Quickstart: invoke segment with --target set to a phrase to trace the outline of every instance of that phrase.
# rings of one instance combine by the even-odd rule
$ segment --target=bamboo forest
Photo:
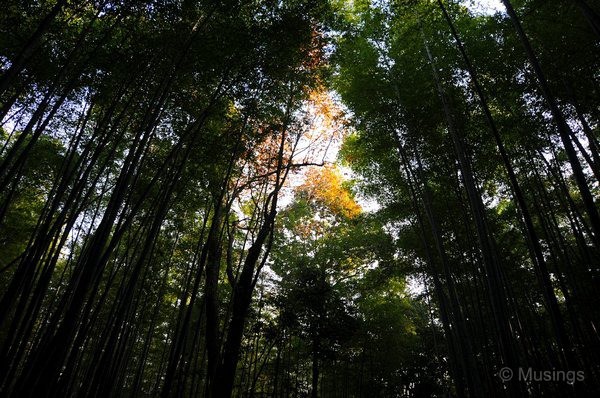
[[[0,2],[0,397],[387,398],[600,397],[600,0],[4,0]]]

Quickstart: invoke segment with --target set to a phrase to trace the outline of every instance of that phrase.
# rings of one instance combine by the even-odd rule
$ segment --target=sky
[[[463,0],[462,3],[471,10],[478,13],[487,14],[493,14],[499,11],[503,11],[504,9],[501,0]]]

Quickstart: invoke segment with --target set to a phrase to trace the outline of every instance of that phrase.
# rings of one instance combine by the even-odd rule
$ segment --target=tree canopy
[[[0,13],[0,395],[10,397],[450,397],[597,396],[600,392],[600,215],[600,3],[596,0],[332,0],[290,1],[135,0],[5,0]]]

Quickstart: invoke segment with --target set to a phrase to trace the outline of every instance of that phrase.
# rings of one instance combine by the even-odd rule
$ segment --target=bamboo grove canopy
[[[0,9],[0,396],[23,397],[451,397],[600,396],[600,0],[5,0]]]

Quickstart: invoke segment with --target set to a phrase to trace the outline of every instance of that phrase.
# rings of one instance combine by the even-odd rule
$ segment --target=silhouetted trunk
[[[482,256],[486,271],[488,290],[498,337],[497,342],[503,365],[513,369],[517,369],[518,360],[514,350],[512,330],[507,312],[506,295],[504,290],[498,257],[495,252],[495,244],[490,234],[485,215],[485,209],[472,172],[470,161],[467,157],[465,146],[463,139],[456,130],[453,114],[447,96],[439,78],[435,62],[431,54],[425,37],[423,37],[424,44],[428,59],[432,68],[434,83],[441,101],[447,124],[449,134],[452,140],[458,161],[461,174],[475,223]],[[510,390],[515,396],[520,394],[520,388],[518,380],[514,378],[508,382]]]
[[[596,247],[600,250],[600,217],[590,190],[584,173],[571,141],[571,136],[572,132],[565,119],[552,92],[529,40],[523,29],[516,13],[509,0],[502,0],[502,1],[522,43],[524,48],[538,81],[540,88],[552,115],[554,121],[557,126],[559,134],[573,172],[574,177],[580,192],[593,232],[593,236]]]
[[[582,13],[588,23],[590,27],[597,37],[600,42],[600,15],[588,4],[583,0],[573,0]]]
[[[320,373],[319,360],[318,353],[319,355],[319,346],[320,342],[318,336],[313,337],[312,351],[311,382],[311,398],[317,398],[319,394],[318,395],[319,387],[319,377]]]
[[[567,369],[575,368],[575,362],[570,341],[564,327],[564,321],[558,305],[540,242],[535,229],[529,209],[506,150],[489,108],[488,103],[478,78],[476,71],[469,58],[462,42],[442,1],[438,0],[438,4],[443,13],[465,63],[470,76],[472,84],[479,100],[480,105],[483,111],[490,131],[500,154],[510,182],[514,199],[519,209],[524,222],[526,235],[533,252],[533,262],[536,266],[536,272],[542,288],[555,332],[559,348]]]
[[[67,0],[58,0],[47,15],[43,18],[33,33],[26,42],[11,64],[9,68],[0,78],[0,96],[4,93],[11,84],[15,77],[22,71],[25,66],[27,61],[40,45],[42,39],[49,29],[51,25],[57,16],[67,4]]]

